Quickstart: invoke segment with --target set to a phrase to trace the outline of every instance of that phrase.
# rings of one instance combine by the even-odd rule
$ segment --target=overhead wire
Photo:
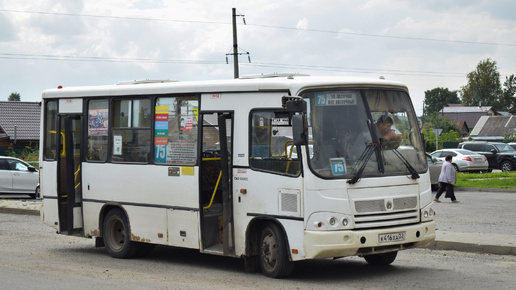
[[[223,64],[227,62],[221,61],[189,60],[160,59],[142,58],[124,58],[102,57],[76,56],[64,56],[37,54],[28,54],[0,53],[0,59],[28,59],[51,60],[84,61],[115,62],[134,62],[157,63],[174,63],[197,64]],[[386,73],[398,75],[415,75],[428,76],[451,77],[464,77],[464,73],[435,72],[397,70],[376,69],[368,68],[354,68],[323,66],[307,65],[299,65],[259,62],[255,62],[251,63],[243,63],[240,65],[247,66],[272,67],[278,68],[301,69],[343,72],[366,73]],[[402,36],[359,33],[317,29],[311,29],[268,25],[247,23],[247,26],[251,26],[264,28],[290,30],[334,34],[340,34],[365,37],[375,37],[407,40],[422,41],[443,42],[464,44],[487,45],[516,47],[516,44],[487,42],[479,42],[459,40],[449,40]],[[146,21],[176,22],[183,23],[212,24],[231,25],[231,22],[215,21],[185,20],[143,17],[102,15],[71,13],[35,11],[28,11],[9,9],[0,9],[0,12],[22,13],[33,14],[78,17],[83,17],[102,18],[120,20],[120,19]]]

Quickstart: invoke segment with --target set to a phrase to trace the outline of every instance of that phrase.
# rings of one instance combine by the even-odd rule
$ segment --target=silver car
[[[474,171],[478,172],[483,171],[487,171],[489,166],[487,158],[483,155],[469,150],[463,149],[441,149],[443,150],[438,150],[431,153],[432,157],[435,157],[443,162],[448,154],[452,156],[452,164],[456,171],[466,172],[470,171]]]
[[[0,193],[15,194],[27,194],[34,198],[39,195],[39,174],[36,168],[19,159],[11,157],[0,156]]]
[[[430,154],[426,153],[426,155],[430,176],[431,186],[434,191],[438,189],[439,185],[438,179],[440,174],[443,162],[434,157],[433,158]]]

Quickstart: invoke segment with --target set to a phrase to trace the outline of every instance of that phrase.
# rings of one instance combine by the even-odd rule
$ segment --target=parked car
[[[438,150],[431,153],[431,156],[435,157],[440,160],[444,162],[446,156],[451,154],[452,158],[452,164],[456,171],[466,172],[471,171],[488,171],[488,162],[487,158],[483,155],[469,150],[463,149],[441,149],[443,150]]]
[[[516,166],[516,150],[507,144],[500,142],[474,141],[469,141],[467,142],[459,143],[458,148],[465,149],[479,153],[483,155],[488,159],[489,167],[489,172],[493,169],[499,169],[503,171],[510,171],[515,170]]]
[[[508,145],[512,147],[516,150],[516,142],[512,142],[508,143]]]
[[[440,174],[443,162],[427,153],[426,152],[426,156],[429,169],[430,175],[431,186],[434,191],[438,189],[439,185],[438,179]]]
[[[0,156],[0,193],[9,194],[27,194],[34,198],[39,195],[39,174],[36,168],[19,159],[11,157]]]

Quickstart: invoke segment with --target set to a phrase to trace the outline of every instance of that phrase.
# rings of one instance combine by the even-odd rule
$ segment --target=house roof
[[[7,138],[11,140],[15,140],[15,126],[16,128],[16,140],[39,140],[40,128],[41,104],[40,102],[30,102],[8,101],[0,101],[0,139]]]
[[[487,113],[491,108],[491,106],[482,107],[476,106],[464,106],[451,105],[444,107],[442,110],[443,113],[483,113],[487,114]]]
[[[503,140],[505,134],[509,134],[516,133],[516,116],[512,115],[510,116],[482,116],[477,123],[471,132],[470,137],[476,140]]]
[[[452,105],[445,107],[439,112],[439,116],[445,117],[453,121],[457,121],[462,120],[466,121],[469,126],[475,126],[477,122],[481,116],[494,115],[498,115],[498,113],[489,106],[480,107],[476,106],[465,106]]]

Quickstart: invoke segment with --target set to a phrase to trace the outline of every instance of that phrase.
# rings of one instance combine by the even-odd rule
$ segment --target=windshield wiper
[[[414,168],[399,151],[396,150],[398,149],[392,149],[392,150],[395,154],[404,164],[407,168],[411,174],[411,178],[413,179],[417,179],[421,177],[419,175],[417,172]]]
[[[359,160],[363,161],[362,162],[359,169],[353,177],[353,178],[347,181],[347,183],[352,184],[354,184],[359,181],[368,162],[370,158],[374,151],[375,151],[376,143],[372,142],[372,143],[367,145],[366,148],[361,155],[359,159]]]

